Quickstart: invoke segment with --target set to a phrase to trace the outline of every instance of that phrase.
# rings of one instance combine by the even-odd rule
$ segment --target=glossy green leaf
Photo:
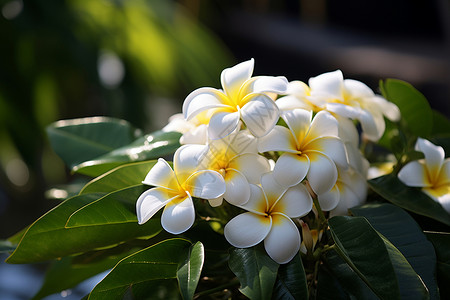
[[[148,172],[149,172],[156,162],[157,161],[147,161],[143,162],[140,162],[123,165],[112,170],[96,178],[91,181],[81,190],[80,194],[85,194],[97,192],[108,193],[127,187],[136,185],[141,184]]]
[[[394,204],[411,212],[432,218],[445,224],[450,225],[450,215],[444,210],[440,204],[430,198],[418,189],[405,186],[393,173],[388,175],[382,176],[368,181],[369,186],[378,194],[385,199]]]
[[[359,299],[372,300],[379,299],[363,280],[359,277],[345,261],[340,257],[336,251],[330,249],[325,256],[325,264],[321,269],[319,274],[317,291],[318,299],[349,299],[351,295],[354,298]]]
[[[109,269],[113,268],[120,260],[137,250],[130,250],[130,246],[126,246],[120,245],[120,246],[110,249],[95,251],[75,257],[65,257],[52,263],[46,272],[44,282],[40,290],[32,299],[40,299],[46,296],[66,290],[74,287],[81,282]]]
[[[73,167],[73,171],[82,174],[90,176],[98,176],[111,169],[124,163],[149,160],[173,154],[180,146],[179,140],[181,136],[181,133],[175,132],[168,132],[158,131],[140,138],[130,144],[114,150],[106,154],[81,163]]]
[[[30,263],[43,261],[88,251],[103,247],[112,246],[117,244],[137,237],[146,236],[150,236],[158,233],[161,229],[160,220],[155,218],[142,225],[135,223],[103,224],[92,226],[82,226],[74,228],[65,228],[66,224],[69,218],[74,212],[88,204],[104,196],[103,194],[87,194],[70,198],[48,212],[32,224],[23,236],[15,251],[7,260],[8,263]]]
[[[136,139],[138,133],[127,121],[106,117],[93,117],[89,118],[84,118],[58,121],[48,126],[47,131],[48,137],[54,150],[63,160],[71,168],[85,161],[90,160],[110,152],[115,149],[129,144]]]
[[[436,267],[436,257],[433,245],[429,242],[419,226],[411,216],[402,209],[394,205],[393,204],[368,204],[358,207],[351,208],[351,212],[355,215],[360,216],[364,216],[376,230],[389,240],[402,254],[407,260],[416,273],[419,275],[426,285],[430,294],[430,299],[439,299],[439,296],[434,276]],[[400,287],[402,298],[412,299],[417,298],[426,298],[421,282],[406,268],[403,274],[397,277]],[[403,258],[399,257],[400,263]],[[404,282],[409,279],[411,282]]]
[[[251,299],[271,299],[272,293],[277,276],[277,272],[279,265],[275,262],[263,251],[257,247],[240,249],[235,248],[230,252],[229,266],[232,271],[237,277],[241,284],[240,291],[246,296]]]
[[[176,238],[174,239],[166,240],[142,250],[121,260],[107,276],[99,283],[95,287],[90,294],[88,299],[92,300],[103,299],[107,300],[118,299],[123,299],[125,295],[134,299],[151,299],[158,286],[170,280],[176,282],[179,263],[186,255],[190,250],[192,244],[186,240]]]
[[[426,236],[432,243],[435,249],[437,258],[437,279],[440,291],[441,299],[450,299],[450,288],[449,284],[450,280],[450,233],[438,232],[426,232]]]
[[[359,217],[336,216],[329,220],[329,225],[332,237],[335,242],[337,252],[353,270],[367,285],[376,295],[382,299],[400,299],[398,282],[390,259],[388,251],[382,239],[365,218]]]
[[[204,262],[205,256],[203,244],[201,242],[197,242],[197,243],[191,246],[189,250],[183,258],[179,265],[177,273],[177,277],[180,290],[183,299],[192,299],[193,297],[199,281]]]
[[[405,127],[414,135],[426,138],[431,132],[433,124],[432,115],[432,111],[426,98],[409,83],[395,79],[388,79],[383,82],[380,82],[380,87],[384,97],[388,100],[396,104],[399,108],[401,113],[401,117]]]
[[[273,292],[273,297],[277,299],[308,299],[308,290],[306,276],[301,257],[297,254],[289,263],[285,264],[279,266],[278,273]]]

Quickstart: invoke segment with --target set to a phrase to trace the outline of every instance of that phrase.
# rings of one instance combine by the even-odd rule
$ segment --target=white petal
[[[270,165],[268,160],[264,157],[260,155],[256,154],[247,153],[245,154],[239,155],[230,161],[228,167],[235,169],[241,172],[247,179],[251,183],[255,184],[259,184],[261,176],[265,173],[270,172]]]
[[[371,113],[365,110],[361,110],[360,113],[359,118],[364,136],[370,140],[375,142],[379,140],[383,134],[385,129],[385,124],[383,116],[375,113]]]
[[[329,211],[333,209],[338,205],[340,198],[340,193],[338,188],[336,184],[330,191],[325,193],[321,194],[318,195],[318,199],[320,206],[323,211]]]
[[[294,96],[286,96],[278,99],[275,102],[278,107],[280,111],[285,112],[296,109],[300,109],[311,110],[311,105],[307,102]]]
[[[236,170],[227,170],[225,176],[226,190],[223,196],[228,203],[235,205],[242,205],[249,201],[250,195],[250,187],[248,182],[244,175]]]
[[[266,173],[261,176],[261,184],[265,197],[266,195],[267,203],[267,207],[270,208],[276,204],[276,203],[286,191],[288,187],[280,185],[276,180],[275,178],[275,174],[272,172],[268,173]]]
[[[306,176],[308,172],[310,163],[308,157],[305,155],[300,155],[289,153],[283,153],[278,159],[276,163],[273,171],[275,179],[279,184],[283,186],[288,187],[296,185],[302,181]]]
[[[136,203],[136,212],[139,224],[142,224],[146,222],[159,210],[163,207],[169,202],[179,196],[173,192],[163,188],[157,187],[148,190],[141,194]]]
[[[241,94],[240,92],[241,97],[245,97],[245,95],[252,93],[262,93],[267,92],[271,93],[280,94],[285,93],[287,89],[288,82],[286,78],[282,76],[278,77],[268,76],[258,76],[252,78],[244,84],[246,85],[242,87]]]
[[[447,158],[444,162],[442,166],[440,171],[438,180],[437,181],[437,185],[439,185],[450,184],[450,158]]]
[[[224,227],[224,235],[228,242],[232,245],[239,248],[245,248],[254,246],[261,242],[266,237],[270,230],[271,226],[271,219],[263,216],[254,214],[250,212],[248,212],[239,215],[230,220]]]
[[[180,139],[180,144],[199,144],[203,145],[207,143],[207,125],[203,124],[200,125],[188,131],[184,132],[183,136]]]
[[[357,205],[359,205],[363,203],[365,199],[359,198],[347,185],[343,184],[339,184],[340,199],[339,200],[337,205],[334,209],[330,211],[330,217],[338,215],[348,215],[348,209]]]
[[[450,185],[445,185],[435,188],[436,187],[427,188],[423,188],[422,192],[424,192],[433,199],[442,205],[443,208],[449,213],[450,213]]]
[[[336,119],[329,112],[325,111],[321,111],[316,114],[311,123],[310,129],[308,133],[308,139],[313,139],[319,137],[327,136],[331,136],[338,137],[338,123]]]
[[[266,212],[268,209],[267,201],[264,194],[262,189],[259,185],[249,184],[250,188],[250,196],[248,201],[244,204],[240,206],[238,206],[246,210],[260,215],[265,216]]]
[[[353,107],[345,104],[339,103],[327,103],[326,106],[326,110],[336,114],[340,116],[352,119],[358,119],[361,111],[362,110],[358,107]]]
[[[428,171],[430,176],[430,180],[433,182],[437,180],[439,175],[440,169],[444,161],[445,156],[445,152],[441,146],[437,146],[432,143],[426,139],[418,138],[416,144],[416,150],[420,151],[424,153],[426,163],[426,167]]]
[[[273,211],[280,212],[292,218],[301,217],[309,213],[312,209],[313,201],[310,194],[302,183],[288,189],[283,195],[273,209]]]
[[[337,170],[335,165],[333,161],[325,155],[319,152],[312,151],[307,153],[308,157],[310,160],[310,167],[307,176],[308,181],[313,191],[317,194],[322,194],[330,191],[336,182],[337,178]]]
[[[442,196],[438,197],[438,201],[445,210],[449,213],[450,213],[450,188],[448,188],[446,193],[441,195]]]
[[[348,163],[347,156],[344,145],[340,139],[336,137],[322,137],[314,140],[305,145],[303,149],[308,150],[313,150],[321,152],[330,158],[340,167],[344,169],[348,167]]]
[[[339,70],[336,71],[325,73],[309,79],[309,85],[311,89],[311,94],[313,95],[317,93],[326,94],[335,98],[340,99],[342,96],[342,94],[344,87],[343,73]]]
[[[182,110],[184,116],[187,121],[191,119],[201,112],[210,109],[221,107],[226,107],[228,103],[227,102],[226,97],[221,91],[211,88],[199,88],[188,95],[184,101]]]
[[[204,199],[213,199],[222,196],[225,192],[226,187],[225,182],[223,178],[218,172],[210,170],[202,170],[194,173],[184,182],[183,186],[192,196]]]
[[[271,98],[266,95],[262,94],[252,94],[246,98],[247,103],[242,107],[241,112],[242,119],[251,133],[257,137],[261,137],[265,135],[274,128],[279,118],[279,112],[278,108],[275,103]]]
[[[371,89],[365,84],[359,81],[351,79],[345,79],[343,83],[345,88],[346,92],[350,94],[352,98],[358,97],[359,98],[367,97],[370,98],[374,96],[376,96],[375,95]]]
[[[212,199],[208,199],[208,201],[211,207],[217,207],[221,205],[222,205],[223,201],[223,196],[220,197]]]
[[[399,180],[403,182],[405,185],[413,187],[426,187],[431,185],[428,178],[427,173],[425,166],[417,161],[413,161],[408,163],[402,168],[398,174]]]
[[[351,120],[345,117],[339,116],[341,115],[336,115],[335,117],[338,122],[338,135],[341,140],[346,143],[349,143],[355,147],[359,147],[359,135],[355,125]]]
[[[237,98],[241,87],[244,83],[246,81],[251,78],[253,72],[254,64],[254,60],[253,58],[248,61],[242,62],[230,68],[224,69],[221,74],[221,83],[223,88],[225,92],[230,98],[235,99]]]
[[[300,97],[308,96],[310,92],[310,87],[309,89],[308,85],[301,81],[295,80],[297,81],[292,81],[288,83],[286,94],[295,96]]]
[[[382,97],[377,95],[374,96],[376,97],[371,98],[372,102],[376,103],[380,108],[380,112],[381,110],[385,116],[390,120],[396,122],[400,120],[401,114],[399,108],[393,103],[388,101]]]
[[[242,130],[231,134],[227,136],[220,140],[214,140],[214,142],[223,144],[224,145],[219,145],[215,148],[223,148],[227,149],[227,156],[231,158],[237,155],[247,153],[258,153],[257,146],[257,139],[246,130]]]
[[[204,145],[192,144],[184,145],[177,149],[174,154],[173,163],[174,167],[174,171],[180,184],[187,180],[187,178],[193,174],[198,168],[208,149],[208,147]]]
[[[225,137],[233,132],[238,126],[240,118],[239,112],[223,112],[223,111],[214,114],[211,118],[208,128],[208,137],[211,139],[220,139]]]
[[[300,246],[301,240],[299,232],[292,220],[287,217],[283,215],[273,214],[273,224],[271,230],[267,236],[264,240],[264,245],[267,252],[271,258],[275,261],[280,264],[288,263],[298,253]]]
[[[142,183],[148,185],[163,187],[168,188],[174,190],[178,190],[178,183],[174,172],[168,163],[163,159],[159,158],[156,164],[152,168],[146,176]]]
[[[295,138],[295,143],[296,141],[297,148],[302,144],[310,128],[311,124],[312,115],[312,111],[309,111],[301,109],[296,109],[291,111],[285,112],[282,115],[283,120],[285,121],[289,128]]]
[[[258,139],[258,152],[278,151],[297,152],[296,143],[294,137],[290,131],[290,130],[282,126],[277,125],[266,135]]]
[[[186,231],[193,225],[195,218],[195,211],[191,196],[186,196],[185,198],[178,201],[172,201],[166,205],[162,214],[161,221],[162,227],[168,232],[174,234],[178,234],[182,233]]]

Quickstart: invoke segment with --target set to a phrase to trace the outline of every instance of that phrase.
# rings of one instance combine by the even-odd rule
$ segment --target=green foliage
[[[273,297],[277,299],[308,299],[308,291],[306,275],[300,255],[296,255],[289,263],[281,265],[278,270],[277,279],[274,288],[273,293]]]
[[[446,299],[450,297],[450,288],[448,284],[450,281],[450,233],[446,232],[426,232],[426,237],[430,240],[434,247],[436,252],[437,260],[437,275],[438,283],[440,291],[441,299]]]
[[[185,256],[180,263],[177,273],[177,278],[181,294],[184,299],[192,299],[193,297],[199,281],[205,257],[204,256],[204,248],[202,243],[198,242],[190,247],[189,251],[185,252]]]
[[[279,265],[270,258],[267,254],[256,247],[244,249],[235,249],[231,250],[229,262],[229,267],[238,278],[241,284],[240,291],[246,296],[251,299],[271,299],[272,291],[277,278],[277,270]]]

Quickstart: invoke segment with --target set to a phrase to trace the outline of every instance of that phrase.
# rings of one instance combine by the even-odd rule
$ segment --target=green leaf
[[[85,161],[90,160],[105,154],[117,148],[130,144],[137,136],[137,131],[127,121],[106,117],[92,117],[90,118],[84,118],[68,120],[62,120],[49,125],[46,130],[51,144],[54,150],[64,161],[71,168]]]
[[[436,262],[436,257],[433,245],[429,242],[419,226],[411,216],[402,209],[391,204],[367,204],[362,206],[352,208],[351,211],[354,215],[366,217],[372,226],[392,243],[402,254],[407,260],[416,273],[419,275],[426,285],[430,294],[430,299],[439,299],[437,285],[434,278]],[[403,274],[398,277],[402,298],[413,299],[420,296],[427,297],[420,281],[411,274],[410,270],[405,269]],[[410,279],[409,283],[403,281]],[[394,263],[392,255],[391,259]],[[399,260],[403,259],[399,256]]]
[[[147,174],[154,165],[155,165],[156,161],[147,161],[143,162],[140,162],[123,165],[112,170],[96,178],[91,181],[81,190],[80,194],[85,194],[97,192],[108,193],[127,187],[136,185],[141,184]]]
[[[405,186],[397,177],[394,173],[388,175],[382,176],[368,181],[369,186],[379,195],[390,202],[409,211],[434,219],[450,226],[450,215],[444,210],[440,204],[430,198],[418,189]]]
[[[390,260],[388,251],[382,239],[365,218],[359,217],[336,216],[329,220],[329,224],[332,237],[335,242],[337,252],[353,270],[368,286],[376,295],[382,299],[400,299],[399,288],[394,269]]]
[[[179,266],[177,273],[177,277],[180,290],[183,299],[193,299],[193,297],[199,281],[205,257],[204,256],[204,248],[201,242],[197,242],[196,244],[192,245],[186,255],[182,260]]]
[[[337,278],[342,278],[343,273],[339,273],[339,277],[334,275],[326,267],[324,263],[319,266],[318,277],[316,295],[315,300],[327,300],[331,299],[338,300],[349,300],[350,298],[347,292],[343,288],[339,282]],[[361,280],[348,266],[345,262],[341,259],[342,264],[353,273],[355,279],[362,283],[366,288],[369,292],[370,290]],[[328,251],[327,256],[330,252],[334,252],[334,255],[340,259],[340,258],[335,251]],[[335,263],[331,265],[336,265]]]
[[[449,284],[450,280],[450,233],[438,232],[426,232],[426,235],[429,241],[431,241],[435,249],[437,258],[437,279],[440,291],[441,299],[450,299],[450,288]]]
[[[276,280],[273,292],[273,297],[277,299],[308,299],[308,290],[306,276],[301,257],[297,254],[289,263],[281,265],[278,270],[277,280]]]
[[[431,132],[433,124],[432,115],[432,111],[426,98],[409,83],[395,79],[388,79],[383,82],[380,82],[380,87],[384,97],[388,100],[396,104],[400,110],[402,119],[401,121],[404,125],[412,134],[426,138]]]
[[[438,111],[434,110],[432,110],[433,118],[432,116],[433,120],[432,135],[435,136],[440,136],[438,135],[449,136],[450,134],[450,120],[444,115]]]
[[[272,292],[277,276],[277,272],[279,265],[275,262],[264,252],[257,247],[240,249],[236,248],[231,250],[229,262],[229,266],[232,271],[238,278],[241,284],[240,291],[246,296],[251,299],[271,299]]]
[[[123,299],[125,295],[134,299],[150,299],[160,285],[168,281],[176,281],[180,260],[182,260],[190,250],[191,243],[186,240],[177,238],[164,241],[135,253],[121,260],[107,276],[99,283],[95,287],[90,294],[88,299],[92,300],[103,299],[107,300],[114,299]]]
[[[46,272],[44,282],[40,290],[32,299],[40,299],[46,296],[66,290],[74,287],[78,284],[87,279],[109,269],[113,268],[120,260],[136,251],[137,250],[130,250],[130,246],[124,246],[123,245],[110,249],[95,251],[75,257],[65,257],[52,263]]]
[[[106,226],[116,224],[137,224],[136,209],[136,202],[138,198],[148,187],[142,185],[133,186],[113,192],[90,203],[82,207],[71,214],[65,226],[67,228],[98,226]]]
[[[8,263],[27,263],[38,262],[84,252],[103,247],[112,246],[137,237],[150,236],[158,233],[161,229],[160,220],[155,218],[150,220],[145,225],[138,225],[137,221],[136,223],[105,224],[89,226],[83,226],[72,228],[66,228],[65,226],[69,218],[75,211],[104,196],[103,194],[87,194],[70,198],[48,212],[32,224],[25,233],[13,254],[7,260]]]
[[[173,153],[181,146],[179,142],[181,135],[179,132],[168,132],[158,131],[140,138],[130,144],[114,150],[108,153],[98,157],[95,157],[88,161],[85,161],[73,167],[73,171],[82,174],[90,176],[97,176],[117,166],[130,162],[150,160],[165,156]]]

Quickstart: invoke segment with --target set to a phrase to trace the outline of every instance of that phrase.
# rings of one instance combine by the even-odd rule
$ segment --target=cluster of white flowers
[[[298,81],[288,82],[285,77],[258,76],[252,77],[254,63],[253,59],[224,70],[221,75],[222,89],[200,88],[188,95],[183,104],[183,115],[175,115],[164,131],[181,131],[183,135],[180,141],[183,145],[174,153],[173,168],[161,158],[150,171],[143,182],[154,187],[143,193],[137,201],[137,216],[140,224],[145,222],[164,206],[161,222],[164,229],[173,234],[183,233],[194,224],[195,214],[192,197],[207,199],[212,207],[221,206],[224,200],[245,211],[230,220],[224,228],[225,238],[235,247],[244,248],[256,245],[263,241],[265,249],[271,258],[279,263],[288,263],[300,249],[301,239],[297,223],[293,221],[306,215],[313,209],[313,199],[317,199],[320,209],[334,215],[346,214],[349,207],[363,203],[366,197],[367,188],[366,183],[368,163],[359,150],[360,137],[354,123],[360,123],[364,138],[375,141],[381,137],[385,128],[384,117],[397,121],[401,117],[398,108],[380,96],[374,94],[371,89],[359,81],[344,79],[340,71],[326,73],[310,79],[309,85]]]

